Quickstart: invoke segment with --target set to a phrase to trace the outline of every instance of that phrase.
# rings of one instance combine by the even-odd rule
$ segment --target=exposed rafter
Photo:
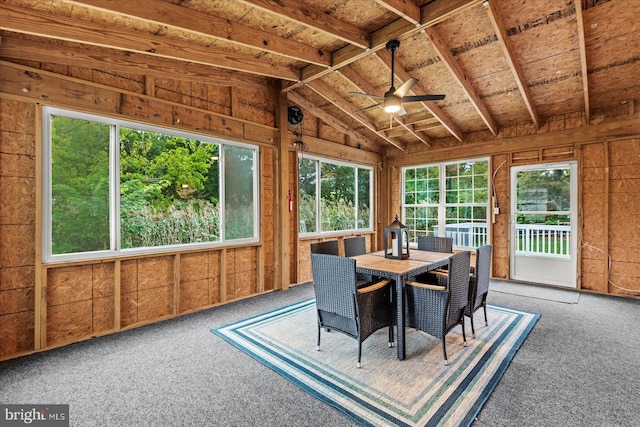
[[[505,58],[509,66],[527,109],[536,128],[540,128],[540,119],[534,104],[529,90],[525,82],[525,78],[520,66],[516,58],[508,38],[504,22],[494,1],[488,1],[488,14],[495,31]]]
[[[377,4],[391,11],[414,25],[419,24],[421,20],[421,13],[420,8],[414,0],[375,0]]]
[[[462,142],[463,135],[462,133],[453,122],[438,106],[435,101],[427,101],[419,103],[422,105],[435,117],[439,120],[442,125],[458,140]],[[401,62],[396,58],[395,74],[401,81],[405,81],[412,77],[406,72],[406,71]],[[387,51],[377,51],[377,56],[386,66],[389,70],[391,67],[391,54]],[[427,93],[427,91],[418,82],[414,87],[412,93],[420,92]]]
[[[576,18],[576,22],[578,34],[578,39],[580,51],[582,79],[585,109],[585,115],[586,123],[590,123],[590,113],[589,90],[588,74],[587,69],[586,48],[585,44],[584,23],[582,13],[582,0],[575,0]]]
[[[259,8],[267,13],[280,15],[305,26],[328,34],[360,48],[365,49],[369,47],[368,34],[360,28],[340,20],[326,13],[322,10],[305,5],[295,0],[280,0],[276,1],[266,0],[240,0],[244,3]]]
[[[340,72],[350,83],[360,91],[366,93],[375,93],[376,91],[374,87],[370,84],[368,80],[363,77],[358,73],[349,65],[341,69]],[[426,135],[416,132],[412,126],[406,124],[403,118],[396,114],[392,114],[392,120],[397,123],[402,127],[410,134],[418,140],[428,146],[430,146],[429,139]],[[379,131],[386,131],[386,129],[379,129]],[[382,109],[382,105],[378,108]]]
[[[232,21],[223,19],[166,2],[133,1],[107,0],[62,0],[67,3],[76,4],[125,16],[133,17],[161,25],[168,25],[189,32],[206,36],[247,47],[256,49],[260,52],[264,51],[297,60],[324,66],[330,66],[330,52],[299,43],[294,40],[267,33]]]
[[[483,121],[491,132],[496,136],[498,132],[496,123],[484,103],[458,63],[451,53],[450,50],[442,40],[437,31],[433,28],[425,28],[425,34],[429,39],[434,49],[452,75],[458,82]]]
[[[384,134],[378,131],[373,123],[372,123],[361,114],[353,113],[357,108],[340,95],[336,93],[333,89],[323,82],[317,80],[306,85],[311,89],[343,111],[343,112],[351,117],[376,134],[382,139],[392,145],[404,151],[406,149],[404,144],[398,141],[393,140],[389,138]]]
[[[256,57],[204,47],[196,46],[188,41],[174,40],[140,32],[134,29],[112,28],[98,23],[28,10],[5,3],[0,10],[0,29],[87,44],[190,62],[212,65],[218,67],[287,80],[297,80],[297,73],[289,67]]]
[[[321,77],[328,73],[359,60],[371,52],[376,52],[385,48],[387,41],[394,38],[403,38],[441,21],[470,7],[480,4],[483,0],[449,0],[432,2],[422,7],[422,23],[418,25],[413,24],[403,19],[399,19],[384,27],[370,34],[370,48],[366,50],[352,45],[345,46],[332,54],[332,66],[328,68],[311,65],[306,66],[301,70],[299,82],[283,86],[283,90],[288,91]]]
[[[374,147],[370,140],[360,133],[354,130],[349,126],[338,120],[329,114],[322,108],[317,107],[311,102],[297,93],[292,91],[287,93],[288,99],[312,115],[322,120],[323,122],[337,130],[347,135],[358,145],[372,149],[373,151],[377,151],[378,147]]]
[[[214,74],[211,67],[197,63],[187,63],[159,57],[121,51],[105,49],[103,53],[98,53],[91,46],[61,41],[55,44],[55,49],[52,49],[52,43],[39,40],[3,36],[0,45],[0,58],[22,61],[30,61],[37,56],[41,61],[60,65],[92,68],[98,59],[101,63],[109,64],[110,71],[115,72],[137,74],[153,73],[157,78],[164,78],[173,79],[177,76],[185,80],[195,80],[201,83],[222,86],[232,86],[245,88],[262,89],[269,82],[268,78],[238,72],[231,70],[218,69]]]

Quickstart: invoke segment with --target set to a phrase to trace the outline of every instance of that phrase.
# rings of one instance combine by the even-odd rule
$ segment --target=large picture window
[[[300,234],[358,230],[370,230],[372,226],[372,168],[300,156],[299,161],[299,194]]]
[[[429,235],[454,238],[454,246],[465,247],[477,247],[488,243],[489,198],[489,163],[487,159],[478,159],[452,163],[403,168],[403,182],[402,207],[404,224],[410,229],[410,241],[416,242],[418,236]]]
[[[53,108],[43,108],[43,207],[43,257],[45,261],[99,258],[125,252],[150,252],[184,245],[209,246],[227,241],[257,240],[257,148],[242,144]]]

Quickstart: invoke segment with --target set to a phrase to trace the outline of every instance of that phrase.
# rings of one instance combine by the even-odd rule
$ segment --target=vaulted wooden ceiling
[[[290,102],[349,136],[354,143],[376,151],[392,146],[400,149],[417,142],[430,146],[443,138],[465,141],[470,134],[498,135],[504,127],[529,126],[533,132],[558,115],[579,114],[586,123],[597,121],[603,111],[632,106],[640,93],[640,0],[196,0],[0,0],[0,58],[27,61],[33,58],[54,63],[83,65],[99,59],[113,69],[145,69],[183,79],[198,79],[215,84],[253,88],[273,79],[281,80]],[[404,115],[384,113],[382,106],[355,113],[379,101],[350,93],[365,92],[381,96],[389,89],[391,56],[384,46],[392,38],[402,42],[395,56],[395,88],[412,77],[419,80],[411,95],[445,94],[445,100],[404,104]],[[60,40],[54,50],[46,42]]]

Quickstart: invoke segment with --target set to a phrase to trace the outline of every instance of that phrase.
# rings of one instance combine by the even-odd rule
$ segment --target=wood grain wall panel
[[[138,322],[147,322],[167,317],[173,313],[174,301],[174,291],[172,278],[167,277],[165,283],[171,283],[171,286],[163,286],[151,288],[146,288],[138,290]]]
[[[180,257],[180,282],[183,283],[199,280],[206,279],[209,277],[209,258],[206,252],[200,253],[192,253],[182,254]]]
[[[81,340],[90,337],[92,333],[93,324],[93,303],[91,299],[86,299],[59,305],[47,306],[47,317],[46,340],[47,346],[53,346],[61,344]]]
[[[93,270],[91,265],[74,266],[48,269],[47,274],[47,283],[46,298],[48,307],[67,304],[75,302],[91,300],[93,293]]]
[[[34,349],[34,315],[33,311],[25,311],[11,314],[0,315],[0,357],[6,357],[24,352],[29,351]]]
[[[180,283],[180,293],[179,312],[182,313],[210,305],[209,304],[209,278],[204,278]]]
[[[638,252],[640,248],[640,226],[637,216],[630,213],[629,208],[637,205],[640,200],[640,138],[609,141],[609,165],[610,169],[609,192],[609,255],[611,259],[611,265],[609,273],[610,284],[609,289],[611,293],[627,295],[638,295],[640,291],[640,263],[637,258],[631,261],[627,256],[619,257],[620,252]]]
[[[606,171],[607,157],[603,143],[585,145],[580,148],[582,153],[581,211],[583,224],[580,236],[581,272],[581,288],[599,292],[607,292],[607,223],[607,209],[606,202],[607,192]]]
[[[500,213],[495,216],[495,221],[492,225],[491,230],[492,234],[491,241],[493,245],[493,257],[492,273],[493,277],[505,279],[509,277],[509,215],[510,210],[509,179],[509,156],[505,154],[492,156],[490,164],[492,169],[491,174],[493,177],[493,187],[496,199],[495,201],[499,207]]]
[[[208,261],[209,271],[208,275],[209,279],[208,283],[209,289],[209,304],[214,304],[219,303],[221,299],[220,288],[221,277],[220,272],[220,260],[221,256],[219,251],[212,251],[208,253]]]
[[[92,330],[94,335],[104,333],[108,331],[114,330],[114,299],[112,295],[108,297],[95,298],[92,300],[93,308],[92,306],[93,316],[93,326]]]
[[[162,256],[158,257],[137,259],[138,268],[137,266],[138,274],[137,278],[138,288],[137,300],[138,316],[138,322],[147,322],[156,319],[165,317],[173,313],[174,301],[174,256]]]

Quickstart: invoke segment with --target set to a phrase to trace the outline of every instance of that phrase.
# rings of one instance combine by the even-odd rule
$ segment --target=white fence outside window
[[[518,243],[516,253],[520,255],[538,255],[570,259],[570,226],[566,225],[522,224],[516,224],[516,233]],[[453,246],[468,247],[478,247],[488,243],[487,225],[483,223],[468,223],[448,224],[445,229],[445,237],[453,238]],[[437,225],[434,229],[434,234],[438,235]]]

